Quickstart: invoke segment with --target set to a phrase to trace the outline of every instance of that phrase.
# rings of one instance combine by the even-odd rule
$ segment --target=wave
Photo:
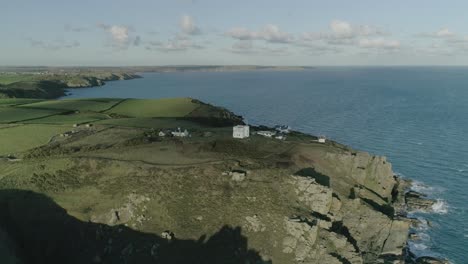
[[[449,206],[448,205],[443,199],[438,199],[437,198],[436,203],[433,204],[432,207],[433,212],[439,214],[444,214],[448,213]]]
[[[434,188],[423,183],[415,180],[416,181],[413,181],[411,186],[410,189],[417,192],[425,194],[432,193],[432,192],[434,189]]]

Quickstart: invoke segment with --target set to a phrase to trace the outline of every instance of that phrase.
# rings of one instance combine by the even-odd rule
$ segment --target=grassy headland
[[[318,143],[316,137],[296,132],[288,134],[286,140],[264,137],[254,133],[248,138],[240,140],[232,138],[232,126],[243,123],[242,118],[226,110],[188,98],[149,100],[99,98],[95,99],[65,100],[0,99],[0,232],[5,233],[17,257],[27,263],[301,263],[387,263],[402,259],[410,223],[393,210],[401,204],[401,190],[388,162],[383,158],[356,151],[334,142]],[[179,127],[190,131],[190,137],[173,137],[169,132]],[[251,127],[251,132],[270,129],[266,127]]]
[[[124,80],[138,78],[140,77],[136,74],[124,72],[76,72],[72,71],[68,72],[54,72],[45,71],[41,72],[4,72],[0,73],[0,98],[40,98],[49,99],[64,96],[67,88],[80,88],[85,87],[100,86],[104,85],[106,81]]]

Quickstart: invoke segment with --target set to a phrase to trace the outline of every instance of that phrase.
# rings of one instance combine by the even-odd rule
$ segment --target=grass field
[[[6,74],[0,74],[0,84],[7,85],[5,84],[10,84],[15,82],[24,81],[32,81],[37,79],[37,75],[31,74],[18,74],[8,73]]]
[[[165,129],[174,128],[178,126],[189,129],[192,128],[197,128],[201,126],[196,123],[188,121],[182,120],[178,120],[171,118],[121,118],[119,119],[108,119],[97,121],[96,124],[107,125],[119,126],[126,127],[151,128],[158,129]]]
[[[110,108],[121,101],[120,99],[72,99],[68,100],[52,100],[22,105],[21,107],[28,108],[56,109],[66,110],[83,111],[87,111],[98,112],[106,110]]]
[[[193,100],[189,98],[168,98],[170,99],[147,100],[130,99],[125,101],[105,113],[111,113],[131,117],[185,117],[191,112],[201,106],[197,103],[191,101]]]
[[[73,114],[63,115],[55,115],[43,118],[26,121],[23,123],[30,124],[77,124],[88,123],[108,119],[107,115],[93,112],[86,112],[84,113]]]
[[[0,107],[11,106],[24,104],[28,104],[43,101],[39,99],[15,98],[12,98],[10,99],[0,99]]]
[[[16,107],[0,107],[0,123],[4,123],[17,122],[32,119],[44,117],[60,113],[60,110],[38,109],[31,109]]]
[[[22,125],[18,126],[13,127],[0,129],[0,155],[5,155],[25,151],[45,144],[49,141],[51,137],[64,132],[70,130],[70,126],[52,125]]]

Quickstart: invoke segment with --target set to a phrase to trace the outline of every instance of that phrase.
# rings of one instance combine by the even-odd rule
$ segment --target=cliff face
[[[85,259],[93,259],[95,254],[106,264],[121,258],[131,263],[147,263],[147,258],[164,263],[177,263],[157,258],[168,252],[164,250],[168,236],[171,241],[194,240],[204,241],[205,237],[214,236],[224,225],[237,228],[246,241],[245,250],[255,250],[255,255],[240,253],[239,263],[256,259],[257,263],[381,263],[387,261],[402,261],[402,251],[406,244],[409,222],[393,215],[392,192],[397,184],[389,163],[382,158],[359,152],[346,151],[330,146],[311,143],[290,144],[283,142],[269,142],[260,138],[257,143],[230,140],[206,139],[172,142],[154,142],[149,145],[126,146],[124,150],[103,147],[96,151],[80,150],[71,156],[50,156],[41,161],[22,162],[22,169],[10,165],[4,168],[10,173],[2,178],[2,186],[20,185],[47,193],[71,214],[84,222],[89,221],[114,228],[125,225],[137,231],[162,236],[152,242],[121,238],[113,231],[99,233],[103,241],[119,239],[120,244],[94,244],[88,256],[78,247],[59,246],[49,239],[47,247],[58,248],[71,258],[79,254]],[[201,256],[196,254],[196,258],[203,258],[198,262],[191,262],[187,259],[180,263],[226,263],[209,255]],[[30,222],[10,221],[15,230],[22,230]],[[49,219],[45,217],[39,220],[44,221],[52,233],[59,233]],[[24,243],[37,240],[25,232],[25,237],[14,237]],[[21,217],[21,210],[17,208],[10,212],[15,215],[2,214],[2,217]],[[17,175],[22,171],[36,171],[35,175],[13,176],[12,171]],[[128,254],[129,244],[143,249]],[[51,263],[57,263],[62,260],[41,256]],[[144,163],[126,161],[126,159],[143,159]],[[71,144],[76,147],[82,144],[77,140],[63,145]],[[247,151],[250,144],[259,152]],[[87,144],[94,141],[88,135]],[[233,246],[226,242],[221,247]],[[232,146],[229,150],[219,146]],[[70,161],[65,166],[63,158]],[[141,153],[152,153],[148,157]],[[46,169],[40,169],[41,163]]]

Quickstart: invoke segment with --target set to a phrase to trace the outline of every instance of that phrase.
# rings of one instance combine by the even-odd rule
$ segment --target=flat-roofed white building
[[[233,138],[240,138],[238,139],[248,138],[250,134],[250,129],[248,125],[238,125],[233,127]]]
[[[276,135],[276,132],[274,131],[258,131],[257,134],[262,136],[271,138],[272,137]]]

